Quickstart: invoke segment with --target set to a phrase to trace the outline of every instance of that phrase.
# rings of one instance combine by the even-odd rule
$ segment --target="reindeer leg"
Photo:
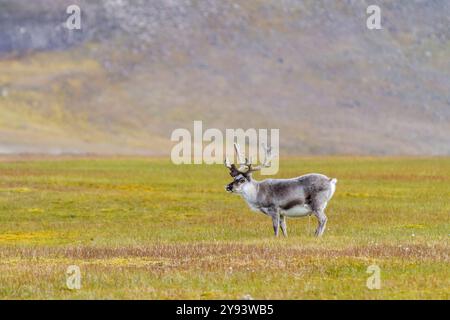
[[[315,233],[315,236],[318,237],[322,236],[325,230],[327,221],[327,217],[324,212],[324,210],[316,210],[318,211],[314,211],[314,215],[317,217],[318,221],[318,226]]]
[[[279,233],[280,221],[280,216],[279,211],[273,208],[260,208],[260,211],[269,216],[272,218],[274,233],[276,237],[277,237]]]
[[[284,215],[280,217],[280,225],[282,232],[285,238],[286,236],[287,238],[287,231],[286,222],[286,218]]]
[[[280,216],[276,211],[272,216],[273,227],[275,236],[278,237],[279,232],[280,220]]]

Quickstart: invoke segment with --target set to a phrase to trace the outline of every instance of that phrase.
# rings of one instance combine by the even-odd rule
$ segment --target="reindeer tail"
[[[331,188],[330,193],[328,199],[329,200],[331,199],[335,192],[336,188],[337,179],[335,178],[333,178],[329,180],[330,182]]]

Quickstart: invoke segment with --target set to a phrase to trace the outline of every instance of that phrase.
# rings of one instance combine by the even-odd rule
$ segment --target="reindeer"
[[[265,152],[265,159],[259,166],[253,167],[251,159],[243,158],[238,144],[234,144],[235,149],[239,163],[239,168],[229,162],[228,158],[225,159],[225,166],[230,170],[230,174],[233,178],[232,182],[226,186],[226,191],[232,193],[238,194],[242,196],[252,210],[261,212],[271,217],[275,236],[278,236],[280,226],[284,236],[287,237],[286,217],[300,217],[314,215],[318,220],[318,226],[315,232],[315,236],[320,237],[324,233],[327,221],[327,217],[324,211],[328,202],[332,197],[336,188],[337,179],[333,179],[321,174],[312,173],[289,179],[268,179],[261,181],[257,181],[252,178],[252,172],[260,170],[264,167],[270,167],[271,157],[271,148],[267,148],[263,145]]]

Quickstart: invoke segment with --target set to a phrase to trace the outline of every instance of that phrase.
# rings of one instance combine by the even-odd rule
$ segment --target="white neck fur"
[[[257,200],[258,185],[256,181],[251,181],[242,186],[242,194],[241,192],[242,197],[246,200],[248,204],[252,207],[256,204]]]

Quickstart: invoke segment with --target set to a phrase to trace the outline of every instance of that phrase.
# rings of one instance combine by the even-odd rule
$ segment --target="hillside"
[[[171,147],[170,136],[173,129],[183,127],[191,129],[193,120],[204,120],[204,127],[231,128],[280,128],[280,147],[285,154],[369,154],[450,155],[450,2],[444,0],[422,1],[375,1],[382,9],[382,30],[367,30],[366,25],[366,1],[284,1],[155,0],[151,1],[135,0],[70,1],[78,4],[82,11],[82,31],[64,29],[66,4],[55,0],[0,0],[0,153],[79,153],[168,155]]]

